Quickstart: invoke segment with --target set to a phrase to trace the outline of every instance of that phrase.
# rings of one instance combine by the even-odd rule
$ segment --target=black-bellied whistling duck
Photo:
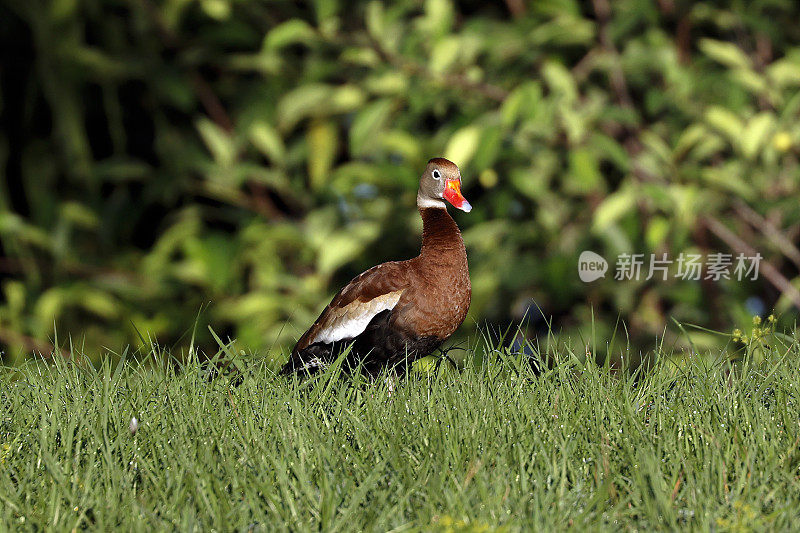
[[[420,181],[416,204],[423,220],[422,251],[414,259],[383,263],[368,270],[356,277],[337,294],[315,322],[299,339],[281,373],[318,370],[334,360],[344,348],[353,344],[345,367],[354,369],[359,363],[364,372],[375,375],[384,367],[403,366],[432,352],[454,333],[465,319],[471,301],[471,288],[465,247],[458,227],[447,211],[445,201],[468,213],[472,208],[461,193],[461,176],[458,167],[448,159],[434,158],[429,161]]]

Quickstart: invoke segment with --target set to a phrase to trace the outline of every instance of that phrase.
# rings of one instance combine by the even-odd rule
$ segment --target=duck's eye
[[[435,169],[432,173],[432,177],[437,180],[438,180],[441,178],[441,174],[439,170]]]

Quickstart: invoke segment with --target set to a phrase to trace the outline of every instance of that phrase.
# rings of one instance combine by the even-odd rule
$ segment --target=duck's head
[[[456,164],[444,158],[434,158],[429,161],[421,179],[417,199],[417,204],[420,209],[432,207],[445,208],[445,203],[441,200],[446,200],[455,207],[469,213],[472,208],[470,204],[463,196],[461,192],[461,177],[460,172]]]

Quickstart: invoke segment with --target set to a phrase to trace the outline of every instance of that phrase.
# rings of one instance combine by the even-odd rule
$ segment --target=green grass
[[[416,373],[390,393],[385,380],[369,383],[337,378],[336,371],[302,382],[275,377],[266,363],[252,356],[237,359],[242,383],[232,384],[230,373],[212,374],[191,359],[178,371],[163,362],[104,364],[99,368],[60,361],[54,364],[32,363],[0,374],[0,529],[181,530],[458,531],[556,529],[597,530],[690,528],[704,530],[792,529],[800,520],[799,343],[787,340],[731,366],[726,354],[661,361],[637,380],[564,354],[554,368],[537,377],[515,358],[488,356],[485,364],[469,363],[458,372],[443,364],[435,374]],[[128,429],[133,416],[140,421],[135,435]]]

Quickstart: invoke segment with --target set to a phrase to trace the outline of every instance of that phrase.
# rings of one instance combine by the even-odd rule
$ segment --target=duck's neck
[[[466,260],[466,253],[461,234],[457,225],[444,207],[420,207],[420,212],[423,222],[421,257],[431,258],[439,256],[456,260]]]

